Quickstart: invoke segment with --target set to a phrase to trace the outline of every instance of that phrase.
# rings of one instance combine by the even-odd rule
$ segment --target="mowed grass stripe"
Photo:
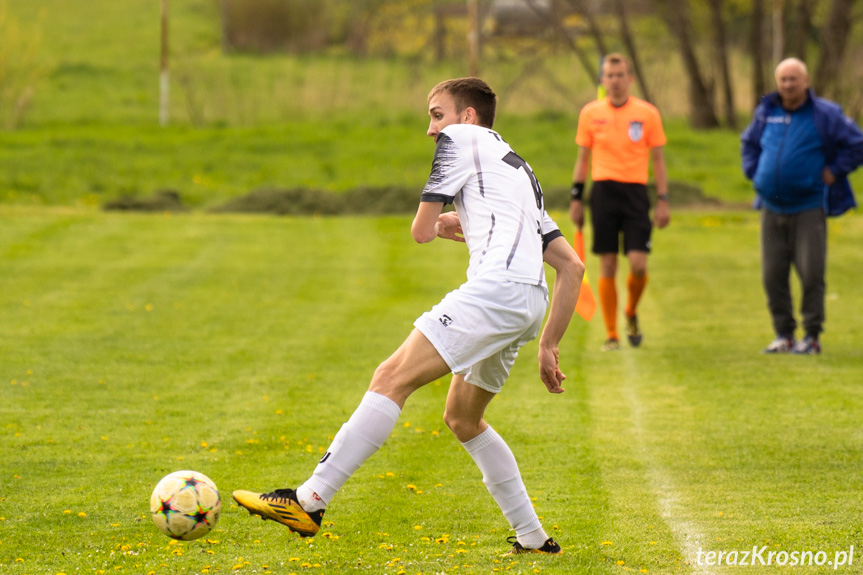
[[[447,381],[435,382],[410,399],[387,445],[348,483],[325,518],[330,537],[310,543],[228,507],[211,543],[184,544],[181,556],[149,524],[145,503],[155,482],[169,471],[189,467],[209,474],[223,491],[293,486],[308,475],[365,390],[374,367],[402,341],[415,317],[464,279],[465,247],[444,241],[417,247],[408,237],[410,218],[288,218],[185,215],[168,217],[97,213],[92,211],[13,208],[0,212],[0,382],[4,400],[0,407],[0,491],[5,531],[0,536],[0,568],[9,573],[125,568],[129,571],[191,573],[210,566],[230,571],[241,557],[252,568],[319,563],[326,572],[402,567],[408,572],[486,573],[501,568],[569,573],[692,572],[679,532],[694,524],[707,540],[705,549],[744,549],[763,542],[776,548],[846,548],[859,534],[855,512],[861,468],[859,327],[853,314],[859,303],[861,217],[855,215],[832,222],[826,354],[820,358],[764,357],[759,352],[771,335],[759,281],[756,214],[734,212],[678,213],[672,228],[657,233],[651,280],[641,310],[645,339],[643,349],[599,354],[604,332],[599,314],[590,325],[576,318],[561,348],[568,393],[551,397],[536,377],[536,343],[525,347],[506,387],[489,409],[488,419],[511,444],[545,525],[567,551],[563,558],[499,558],[508,529],[471,460],[441,422]],[[596,260],[589,257],[590,276],[597,279]],[[112,553],[129,544],[137,554]]]
[[[849,312],[858,300],[853,276],[835,274],[833,266],[828,276],[828,313],[830,318],[824,340],[827,354],[821,357],[765,357],[758,352],[772,336],[759,282],[757,214],[690,216],[676,222],[688,243],[670,253],[656,249],[653,278],[640,312],[646,339],[641,349],[594,356],[594,376],[600,399],[596,408],[607,416],[602,437],[616,447],[603,468],[607,483],[631,476],[650,497],[679,542],[699,539],[693,550],[734,550],[767,544],[770,550],[824,549],[831,554],[854,543],[853,514],[841,509],[854,501],[853,487],[860,479],[861,436],[852,419],[859,416],[859,383],[863,369],[859,347],[849,335],[858,329]],[[859,216],[831,222],[831,262],[846,255],[841,246],[859,236]],[[692,546],[679,543],[681,560],[695,561]],[[633,556],[648,549],[649,541],[635,540]],[[637,526],[629,525],[621,535],[627,539],[637,532]],[[677,237],[660,231],[656,243]],[[691,572],[705,572],[706,566],[690,565]],[[859,258],[857,250],[846,256],[853,262]],[[603,330],[596,330],[596,345],[600,344]],[[634,463],[623,456],[632,452]],[[608,489],[619,495],[624,489]]]

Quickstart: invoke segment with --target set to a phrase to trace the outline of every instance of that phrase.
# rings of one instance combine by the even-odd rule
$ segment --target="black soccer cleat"
[[[272,520],[282,524],[303,537],[312,537],[319,531],[324,510],[309,513],[304,510],[297,500],[295,489],[278,489],[270,493],[262,494],[241,490],[234,491],[232,497],[239,505],[247,509],[249,513],[257,515],[266,520]]]
[[[517,540],[517,536],[509,536],[506,541],[514,547],[507,553],[511,555],[531,553],[548,554],[561,554],[562,552],[561,547],[551,538],[547,539],[545,543],[540,548],[532,549],[523,547]]]
[[[626,333],[629,342],[632,347],[638,347],[641,343],[642,337],[637,316],[627,317]]]

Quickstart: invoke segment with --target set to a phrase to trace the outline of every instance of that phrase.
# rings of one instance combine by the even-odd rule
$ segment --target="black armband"
[[[584,182],[573,182],[571,193],[571,199],[573,200],[582,201],[585,186]]]

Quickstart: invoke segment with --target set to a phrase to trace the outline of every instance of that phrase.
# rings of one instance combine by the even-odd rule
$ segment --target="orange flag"
[[[575,310],[579,315],[587,321],[590,321],[596,310],[597,304],[585,271]],[[582,261],[585,262],[585,255],[583,232],[579,229],[575,233],[573,245],[575,252]]]

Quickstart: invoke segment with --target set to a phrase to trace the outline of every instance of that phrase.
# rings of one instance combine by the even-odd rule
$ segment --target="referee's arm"
[[[666,166],[664,158],[663,147],[655,147],[650,149],[650,156],[653,167],[653,172],[657,195],[657,203],[654,218],[654,222],[657,228],[664,228],[670,223],[670,214],[668,198],[668,183]]]
[[[570,204],[570,218],[574,225],[579,229],[583,228],[584,221],[583,198],[574,198],[576,186],[580,184],[581,188],[578,195],[582,195],[587,176],[592,149],[579,145],[577,156],[573,172],[573,197]]]

